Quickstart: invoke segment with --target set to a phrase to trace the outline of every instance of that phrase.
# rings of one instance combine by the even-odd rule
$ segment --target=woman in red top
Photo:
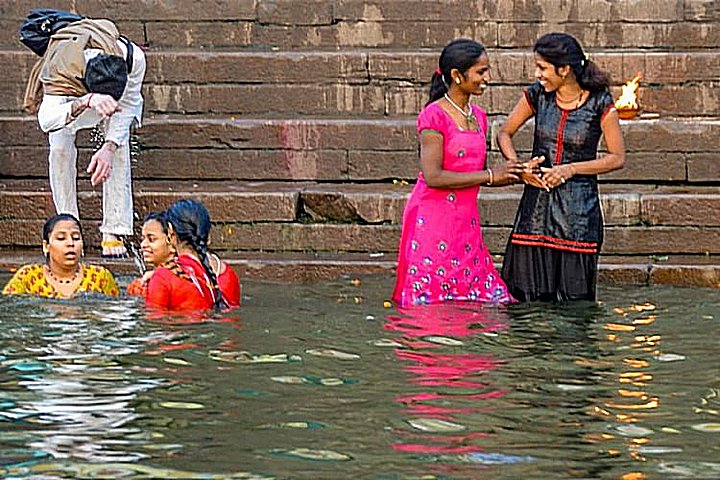
[[[142,228],[141,237],[141,252],[143,257],[144,265],[152,268],[144,272],[142,276],[136,279],[129,284],[126,291],[127,295],[144,297],[146,294],[147,285],[155,270],[162,265],[173,260],[175,256],[175,251],[170,242],[168,234],[168,223],[166,219],[165,212],[151,212],[145,217]]]
[[[231,267],[207,250],[211,224],[208,212],[201,202],[194,200],[181,200],[172,205],[166,212],[169,230],[169,238],[178,255],[174,260],[160,266],[151,277],[147,287],[146,304],[153,307],[171,310],[195,310],[217,309],[240,306],[240,286],[238,277]]]

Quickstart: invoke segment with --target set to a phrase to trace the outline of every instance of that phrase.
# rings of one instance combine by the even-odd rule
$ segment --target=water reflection
[[[613,300],[601,305],[519,305],[501,309],[474,309],[461,305],[392,312],[382,305],[393,281],[384,278],[303,285],[248,283],[243,309],[223,316],[159,316],[128,300],[55,302],[0,298],[0,477],[9,478],[400,478],[494,478],[589,478],[719,478],[720,372],[717,368],[717,340],[713,335],[720,317],[720,291],[667,289],[605,290],[600,297]]]
[[[141,351],[147,339],[133,336],[138,320],[137,310],[132,302],[107,303],[89,300],[87,305],[45,301],[35,307],[36,313],[27,321],[35,323],[17,326],[28,330],[28,335],[19,335],[14,331],[2,331],[2,360],[1,364],[3,395],[7,403],[0,416],[5,421],[3,437],[15,438],[19,432],[32,440],[27,443],[26,461],[48,456],[58,459],[73,458],[98,462],[121,462],[136,461],[148,456],[136,448],[143,440],[143,432],[131,424],[139,417],[132,403],[138,395],[161,384],[159,379],[139,375],[121,361],[124,357]]]
[[[469,353],[468,345],[479,335],[494,335],[508,327],[508,315],[500,309],[479,309],[464,305],[434,305],[425,307],[400,310],[399,315],[389,315],[384,328],[402,334],[396,341],[400,344],[395,350],[396,357],[405,364],[402,369],[411,375],[410,382],[416,386],[410,394],[399,396],[394,400],[404,406],[408,428],[397,428],[396,433],[401,439],[392,447],[397,451],[421,454],[476,454],[484,452],[481,441],[490,435],[488,428],[480,428],[471,421],[472,415],[495,407],[485,402],[491,399],[499,399],[507,395],[507,390],[492,385],[491,373],[502,367],[503,361],[491,353]],[[508,456],[506,462],[513,461]]]

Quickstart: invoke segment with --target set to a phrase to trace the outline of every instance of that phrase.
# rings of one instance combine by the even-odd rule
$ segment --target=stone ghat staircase
[[[601,265],[603,281],[640,284],[669,283],[716,286],[720,283],[720,218],[716,213],[720,204],[720,56],[720,9],[714,1],[534,1],[528,0],[446,1],[274,0],[193,2],[67,0],[46,2],[42,6],[76,10],[88,16],[113,18],[128,37],[147,46],[146,120],[136,136],[139,153],[134,162],[135,201],[138,218],[184,197],[200,198],[207,204],[214,219],[213,246],[233,261],[246,276],[303,279],[372,272],[393,272],[403,206],[419,168],[413,118],[425,102],[428,83],[443,44],[459,35],[477,38],[488,47],[493,69],[492,89],[475,101],[487,111],[496,129],[533,76],[532,42],[547,31],[567,31],[579,37],[593,59],[614,75],[617,85],[643,71],[640,99],[644,115],[622,123],[628,154],[625,170],[601,177],[607,230]],[[14,32],[33,3],[18,1],[0,4],[0,62],[6,66],[0,94],[0,220],[0,263],[15,265],[36,255],[40,225],[53,211],[47,179],[46,140],[34,118],[19,112],[24,83],[36,57],[18,43]],[[502,254],[520,194],[519,187],[481,189],[479,204],[486,242],[492,252]],[[87,177],[80,177],[81,214],[88,227],[100,222],[100,193],[91,189]],[[92,151],[89,135],[81,135],[80,167],[86,165]],[[525,153],[530,149],[530,127],[519,133],[518,144]],[[99,243],[94,228],[86,228],[90,245]],[[489,161],[500,160],[493,145]],[[133,268],[128,262],[113,268]]]

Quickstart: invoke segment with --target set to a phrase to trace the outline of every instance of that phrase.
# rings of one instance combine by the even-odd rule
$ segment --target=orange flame
[[[616,110],[638,110],[639,108],[637,101],[637,93],[639,86],[639,82],[642,77],[642,72],[638,72],[638,74],[631,80],[621,87],[622,93],[615,103]]]

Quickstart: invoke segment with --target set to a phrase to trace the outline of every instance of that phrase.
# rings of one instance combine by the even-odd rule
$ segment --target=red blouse
[[[156,269],[148,283],[145,298],[148,306],[170,310],[204,310],[211,309],[214,304],[214,293],[209,279],[202,265],[194,258],[183,253],[176,258],[176,262],[180,269],[173,269],[163,266]],[[240,290],[239,279],[235,273],[229,266],[225,265],[225,270],[218,278],[219,288],[230,307],[237,307],[240,303]]]

